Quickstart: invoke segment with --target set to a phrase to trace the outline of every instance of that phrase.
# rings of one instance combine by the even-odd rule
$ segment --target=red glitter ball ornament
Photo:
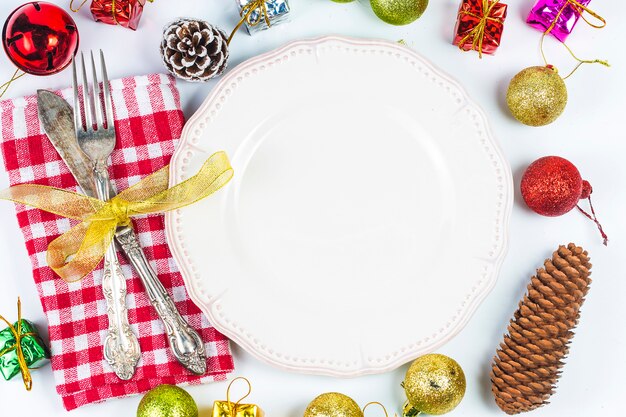
[[[587,217],[596,223],[604,239],[604,244],[607,245],[608,239],[596,217],[594,209],[591,203],[591,195],[593,190],[589,182],[583,180],[579,171],[569,160],[556,156],[547,156],[537,160],[528,167],[524,173],[521,182],[521,192],[524,200],[529,208],[540,215],[554,217],[563,215],[576,208]],[[581,199],[588,199],[591,210],[591,215],[577,205]]]
[[[526,170],[522,178],[521,185],[522,196],[528,207],[540,215],[549,216],[560,216],[570,211],[576,207],[583,194],[583,180],[577,168],[570,162],[563,158],[555,156],[548,156],[533,162]]]
[[[8,18],[4,25],[2,36],[2,40],[5,52],[14,64],[24,72],[35,75],[50,75],[61,71],[69,65],[78,48],[79,38],[78,32],[75,22],[65,10],[53,4],[45,2],[31,2],[18,7]]]

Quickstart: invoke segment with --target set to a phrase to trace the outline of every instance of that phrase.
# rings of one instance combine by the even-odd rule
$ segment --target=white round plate
[[[225,149],[236,172],[232,181],[219,193],[167,216],[167,237],[191,295],[215,327],[258,358],[284,369],[347,377],[388,371],[422,354],[433,351],[457,334],[495,283],[506,249],[508,220],[512,204],[511,171],[490,131],[485,115],[472,103],[459,85],[407,47],[391,42],[328,37],[296,42],[243,63],[225,75],[184,129],[182,141],[171,162],[171,183],[178,183],[194,174],[210,154]]]

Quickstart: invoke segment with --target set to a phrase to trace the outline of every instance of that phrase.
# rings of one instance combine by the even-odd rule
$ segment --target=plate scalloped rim
[[[184,280],[186,288],[192,300],[208,318],[215,328],[256,358],[275,367],[294,372],[341,377],[354,377],[391,371],[424,354],[434,351],[449,341],[464,328],[478,307],[494,287],[508,250],[508,235],[509,221],[513,204],[513,183],[511,169],[492,133],[485,114],[477,104],[471,100],[465,90],[460,84],[416,52],[400,44],[385,40],[364,39],[339,36],[325,36],[317,38],[293,41],[279,48],[252,58],[238,65],[221,79],[191,118],[185,124],[179,144],[170,162],[170,185],[175,185],[185,164],[184,151],[195,148],[190,142],[193,129],[198,133],[203,115],[219,97],[226,85],[245,73],[248,69],[272,60],[288,51],[303,45],[317,47],[325,43],[341,43],[363,47],[379,47],[385,49],[394,49],[419,61],[439,77],[460,92],[466,106],[471,108],[481,119],[485,128],[484,134],[488,140],[491,149],[504,171],[503,175],[505,199],[500,220],[503,226],[500,235],[500,247],[493,257],[493,268],[482,287],[473,291],[471,301],[466,305],[464,313],[454,324],[441,332],[439,339],[424,346],[417,342],[413,348],[393,352],[386,356],[389,359],[379,360],[377,365],[348,370],[341,369],[326,362],[315,365],[298,365],[304,361],[287,360],[284,355],[277,355],[272,351],[254,340],[254,337],[244,331],[234,331],[223,317],[213,314],[210,307],[220,297],[217,296],[207,302],[194,285],[194,273],[188,262],[185,249],[181,245],[175,223],[179,211],[165,213],[165,228],[167,240]]]

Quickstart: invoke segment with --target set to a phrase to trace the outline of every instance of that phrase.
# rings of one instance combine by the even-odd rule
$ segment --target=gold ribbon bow
[[[491,13],[493,9],[499,2],[499,0],[491,1],[493,0],[483,0],[482,3],[483,14],[479,15],[466,10],[463,10],[459,13],[480,19],[476,26],[459,42],[459,49],[463,50],[463,46],[467,40],[472,39],[472,49],[478,51],[479,55],[479,58],[482,58],[483,52],[483,44],[486,26],[489,21],[493,21],[502,23],[504,21],[500,18],[491,17]]]
[[[241,19],[231,33],[226,44],[230,44],[235,34],[245,22],[248,26],[255,26],[264,21],[269,28],[271,25],[268,14],[266,0],[252,0],[240,9]],[[256,10],[258,14],[254,20],[252,16]]]
[[[26,389],[29,392],[32,388],[32,378],[26,362],[21,344],[22,338],[29,336],[34,336],[34,334],[29,332],[25,333],[22,333],[21,302],[20,298],[18,298],[17,305],[18,318],[17,319],[17,328],[1,315],[0,316],[0,320],[7,324],[10,331],[13,335],[15,339],[15,345],[0,351],[0,357],[13,350],[16,350],[16,354],[23,381]]]
[[[103,201],[70,191],[45,186],[28,184],[14,186],[0,193],[0,198],[38,208],[42,210],[68,218],[81,222],[49,244],[47,252],[48,265],[66,282],[73,282],[81,279],[97,267],[111,243],[117,228],[131,225],[131,217],[141,215],[167,212],[190,205],[216,192],[231,180],[233,171],[225,152],[217,152],[207,159],[197,174],[177,185],[168,188],[168,165],[145,178],[135,185],[123,191],[108,201]]]

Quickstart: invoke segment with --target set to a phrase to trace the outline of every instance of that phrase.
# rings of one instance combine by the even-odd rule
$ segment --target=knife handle
[[[103,293],[106,301],[109,326],[104,344],[104,357],[119,378],[123,380],[131,379],[141,355],[138,339],[131,329],[128,320],[128,313],[126,305],[127,286],[126,281],[118,261],[114,243],[113,241],[104,256],[104,270],[102,284]],[[94,174],[96,189],[98,197],[103,200],[108,200],[110,195],[110,183],[106,169],[100,170],[95,167]]]
[[[107,306],[107,312],[109,324],[104,344],[104,357],[116,374],[122,380],[128,380],[132,378],[141,355],[139,343],[128,322],[128,315],[126,305],[126,297],[127,291],[125,278],[118,262],[114,247],[115,243],[113,241],[104,258],[104,271],[102,283],[102,287]]]
[[[198,333],[187,324],[176,308],[173,301],[159,280],[156,274],[150,265],[140,245],[134,230],[130,226],[118,228],[115,235],[116,239],[129,261],[136,270],[144,285],[151,303],[160,317],[164,324],[170,347],[176,359],[186,368],[197,375],[203,375],[207,369],[206,356],[204,344]]]

